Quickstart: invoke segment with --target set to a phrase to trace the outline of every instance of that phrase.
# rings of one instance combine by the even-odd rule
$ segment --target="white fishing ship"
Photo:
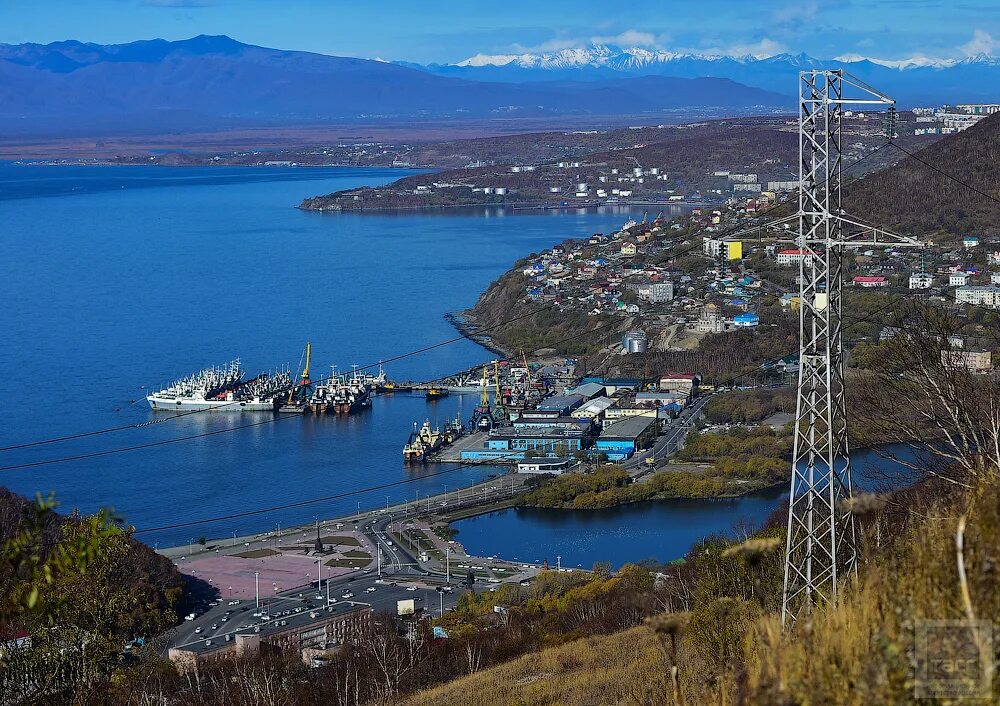
[[[250,380],[243,380],[244,373],[238,359],[224,366],[208,368],[177,381],[160,391],[147,395],[146,399],[153,411],[214,411],[237,412],[273,412],[276,407],[276,397],[292,388],[291,375],[285,370],[262,374]]]

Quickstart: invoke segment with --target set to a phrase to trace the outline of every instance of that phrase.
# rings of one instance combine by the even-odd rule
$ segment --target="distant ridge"
[[[936,59],[918,55],[897,61],[850,54],[823,60],[804,54],[781,53],[771,56],[731,56],[722,54],[673,52],[643,48],[597,44],[592,46],[541,53],[495,54],[477,54],[457,63],[428,65],[425,69],[439,75],[494,81],[607,80],[614,77],[649,75],[680,77],[706,76],[727,78],[749,85],[795,89],[794,76],[801,69],[840,67],[887,92],[907,106],[951,102],[1000,102],[1000,59],[983,54],[961,59]]]
[[[691,108],[714,108],[724,112],[770,112],[793,108],[792,97],[716,77],[617,76],[603,81],[558,81],[542,83],[495,83],[436,75],[424,70],[386,62],[267,48],[245,44],[226,36],[201,36],[181,41],[147,40],[117,45],[65,41],[48,44],[0,45],[0,132],[8,134],[89,134],[112,131],[183,131],[259,125],[298,125],[337,120],[358,120],[525,117],[583,114],[595,115],[656,113]]]

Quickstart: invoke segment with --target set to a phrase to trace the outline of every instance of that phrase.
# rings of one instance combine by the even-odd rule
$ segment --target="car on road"
[[[239,605],[240,601],[238,600],[230,600],[227,604],[231,606],[235,605]]]
[[[216,623],[217,624],[213,624],[211,628],[213,631],[218,629],[218,624]]]
[[[186,621],[192,621],[196,618],[196,614],[194,613],[189,613],[185,618]]]
[[[200,634],[203,630],[204,629],[200,626],[199,626],[195,628],[194,633],[196,634]]]
[[[415,586],[409,586],[405,589],[408,591],[412,592],[417,590],[417,587]]]
[[[375,592],[376,592],[377,589],[374,586],[366,588],[366,592],[370,593]]]
[[[351,592],[349,591],[342,594],[342,598],[344,599],[348,599],[353,597],[355,595]]]

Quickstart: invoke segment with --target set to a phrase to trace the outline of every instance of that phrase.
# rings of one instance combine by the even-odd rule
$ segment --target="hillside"
[[[552,704],[584,704],[598,706],[603,704],[630,703],[644,704],[665,703],[669,695],[669,683],[663,668],[661,646],[653,631],[645,627],[636,627],[608,636],[593,636],[521,657],[508,663],[455,680],[401,702],[405,706],[448,706],[468,703],[468,694],[475,694],[478,706],[505,706],[513,703],[522,706],[548,706]]]
[[[912,704],[916,695],[978,695],[995,704],[1000,688],[996,678],[984,688],[977,681],[991,663],[977,660],[976,635],[962,626],[962,618],[972,613],[989,625],[1000,609],[995,570],[1000,529],[1000,506],[994,474],[986,474],[962,497],[945,483],[921,486],[886,497],[867,496],[852,506],[860,524],[862,552],[860,579],[837,608],[820,606],[808,621],[800,616],[800,629],[782,631],[780,620],[782,530],[731,547],[709,543],[690,555],[686,563],[697,567],[693,588],[680,608],[646,620],[646,625],[607,635],[590,634],[574,642],[559,644],[420,692],[402,702],[410,706],[462,706],[472,693],[483,706],[504,704],[582,706],[616,703],[655,704],[752,704],[772,706],[795,704]],[[931,658],[955,658],[953,650],[970,661],[967,673],[934,672]],[[689,587],[681,567],[669,567],[661,577],[665,587]],[[960,516],[965,530],[961,565],[956,562],[955,535]],[[948,621],[934,642],[920,642],[922,630],[939,628],[939,621]],[[671,683],[671,668],[676,668],[676,683]],[[992,662],[996,655],[978,652]],[[968,573],[964,581],[959,566]]]
[[[0,132],[10,135],[73,135],[114,132],[145,133],[171,129],[183,131],[232,128],[259,125],[304,125],[335,120],[364,120],[372,122],[403,118],[424,121],[436,118],[508,118],[568,114],[651,113],[698,106],[737,111],[753,106],[790,107],[792,100],[785,95],[739,84],[726,78],[618,77],[599,82],[495,83],[442,76],[386,62],[267,48],[245,44],[225,36],[200,36],[181,41],[150,40],[118,45],[101,45],[71,41],[48,44],[0,45]]]
[[[947,137],[916,153],[911,145],[906,147],[921,159],[992,197],[983,196],[897,150],[902,158],[893,167],[868,175],[850,186],[844,197],[848,210],[871,222],[883,224],[905,234],[926,236],[943,231],[956,235],[971,234],[994,236],[1000,235],[1000,172],[996,169],[1000,158],[1000,113],[965,131]]]

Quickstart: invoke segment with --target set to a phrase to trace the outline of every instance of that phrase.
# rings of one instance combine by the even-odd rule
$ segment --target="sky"
[[[0,43],[47,42],[70,39],[107,44],[154,38],[181,39],[201,34],[224,34],[250,44],[347,56],[428,63],[455,63],[476,54],[536,53],[603,43],[667,50],[762,56],[788,51],[823,58],[857,55],[892,60],[913,58],[954,59],[983,53],[1000,56],[1000,0],[658,0],[628,0],[616,3],[605,0],[488,0],[0,0]]]

